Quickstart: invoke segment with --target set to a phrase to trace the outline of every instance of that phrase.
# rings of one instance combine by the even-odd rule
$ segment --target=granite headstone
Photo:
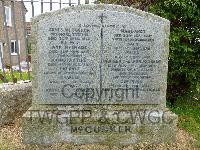
[[[24,116],[23,121],[23,130],[25,143],[39,144],[52,144],[58,142],[71,142],[80,144],[91,143],[117,144],[124,145],[147,141],[151,143],[156,142],[173,142],[175,139],[177,116],[166,109],[166,99],[167,77],[169,45],[170,22],[164,18],[132,8],[113,5],[87,5],[83,6],[78,6],[44,14],[34,18],[32,23],[33,67],[33,102],[32,106]]]

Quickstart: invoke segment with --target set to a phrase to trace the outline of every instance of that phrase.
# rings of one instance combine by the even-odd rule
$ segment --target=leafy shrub
[[[200,93],[200,16],[200,5],[199,0],[167,0],[163,1],[161,0],[157,0],[149,7],[151,12],[167,19],[171,21],[170,44],[169,64],[168,83],[168,93],[167,95],[173,104],[178,95],[179,96],[189,92]]]

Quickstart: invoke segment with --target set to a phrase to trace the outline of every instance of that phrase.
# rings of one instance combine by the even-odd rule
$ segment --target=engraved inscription
[[[140,18],[134,18],[137,16],[127,16],[130,18],[125,20],[124,14],[113,12],[105,12],[97,11],[92,16],[89,12],[69,14],[64,20],[55,21],[45,26],[45,20],[38,25],[43,29],[39,34],[43,37],[37,42],[44,47],[39,48],[39,64],[40,72],[38,81],[41,85],[40,89],[42,102],[53,104],[116,104],[120,103],[125,104],[143,104],[147,103],[152,104],[158,104],[159,102],[161,87],[161,68],[163,64],[162,56],[164,41],[165,40],[159,39],[159,34],[163,34],[161,27],[157,29],[158,24],[147,21]],[[144,24],[140,26],[137,22],[137,19],[143,20]],[[82,20],[78,18],[84,18],[84,15],[91,19]],[[72,16],[77,14],[77,17]],[[147,27],[148,24],[152,25]],[[57,18],[52,19],[56,20]]]

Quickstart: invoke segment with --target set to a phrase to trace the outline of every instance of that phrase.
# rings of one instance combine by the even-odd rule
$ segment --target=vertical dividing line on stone
[[[61,10],[62,7],[62,0],[59,0],[59,6]]]
[[[5,34],[4,37],[6,38],[7,46],[9,53],[10,68],[11,74],[11,78],[14,83],[14,77],[12,65],[12,60],[11,51],[10,42],[8,34],[7,24],[5,11],[5,7],[3,6],[5,6],[4,1],[2,1],[2,5],[3,15],[5,25],[3,26],[4,34]]]
[[[33,0],[31,0],[32,12],[32,17],[34,17],[34,4]]]
[[[18,35],[16,25],[15,9],[15,4],[16,4],[15,0],[13,1],[11,1],[11,15],[12,13],[11,17],[12,15],[13,25],[15,38],[16,42],[16,46],[17,56],[19,69],[20,75],[20,80],[23,80],[21,67],[20,62],[19,46],[19,44]]]
[[[27,35],[26,26],[25,13],[24,8],[25,10],[24,5],[24,4],[23,0],[21,0],[21,9],[23,21],[23,28],[24,38],[26,53],[26,59],[27,63],[28,75],[28,80],[30,80],[30,70],[28,69],[30,69],[29,65],[28,50],[28,48]]]
[[[103,84],[102,86],[103,79],[102,72],[103,56],[104,44],[103,29],[103,19],[105,16],[104,17],[103,13],[99,16],[101,23],[101,31],[100,35],[101,39],[100,52],[100,62],[99,66],[100,70],[100,102],[101,100],[102,92],[102,88]]]
[[[43,7],[44,5],[43,0],[41,0],[41,13],[43,13]]]
[[[71,0],[69,0],[69,6],[71,6],[72,5]]]
[[[2,66],[2,70],[4,78],[4,80],[3,78],[4,82],[7,82],[5,77],[6,77],[4,64],[3,57],[3,48],[4,46],[2,41],[2,45],[0,46],[2,46],[0,51],[0,55]],[[2,26],[4,29],[4,18],[2,21]],[[2,7],[4,7],[3,3],[1,0]],[[4,14],[4,12],[1,13]],[[3,9],[2,10],[3,12]]]
[[[52,0],[50,0],[50,11],[52,11]]]
[[[78,5],[80,5],[80,0],[78,0]]]

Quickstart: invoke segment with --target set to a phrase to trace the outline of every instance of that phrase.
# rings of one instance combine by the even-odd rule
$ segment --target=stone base
[[[22,116],[31,106],[32,98],[32,85],[30,81],[22,81],[24,82],[19,82],[15,84],[11,83],[6,83],[0,84],[0,128],[6,125],[14,123],[15,119]]]
[[[166,109],[156,109],[156,107],[149,107],[143,108],[129,105],[125,106],[95,105],[79,105],[71,106],[48,106],[33,107],[26,112],[23,117],[23,139],[24,143],[28,144],[32,144],[51,145],[57,143],[91,144],[97,143],[101,144],[112,145],[124,145],[135,144],[144,142],[148,142],[149,144],[160,143],[171,143],[175,142],[175,137],[177,128],[177,124],[178,116]]]

